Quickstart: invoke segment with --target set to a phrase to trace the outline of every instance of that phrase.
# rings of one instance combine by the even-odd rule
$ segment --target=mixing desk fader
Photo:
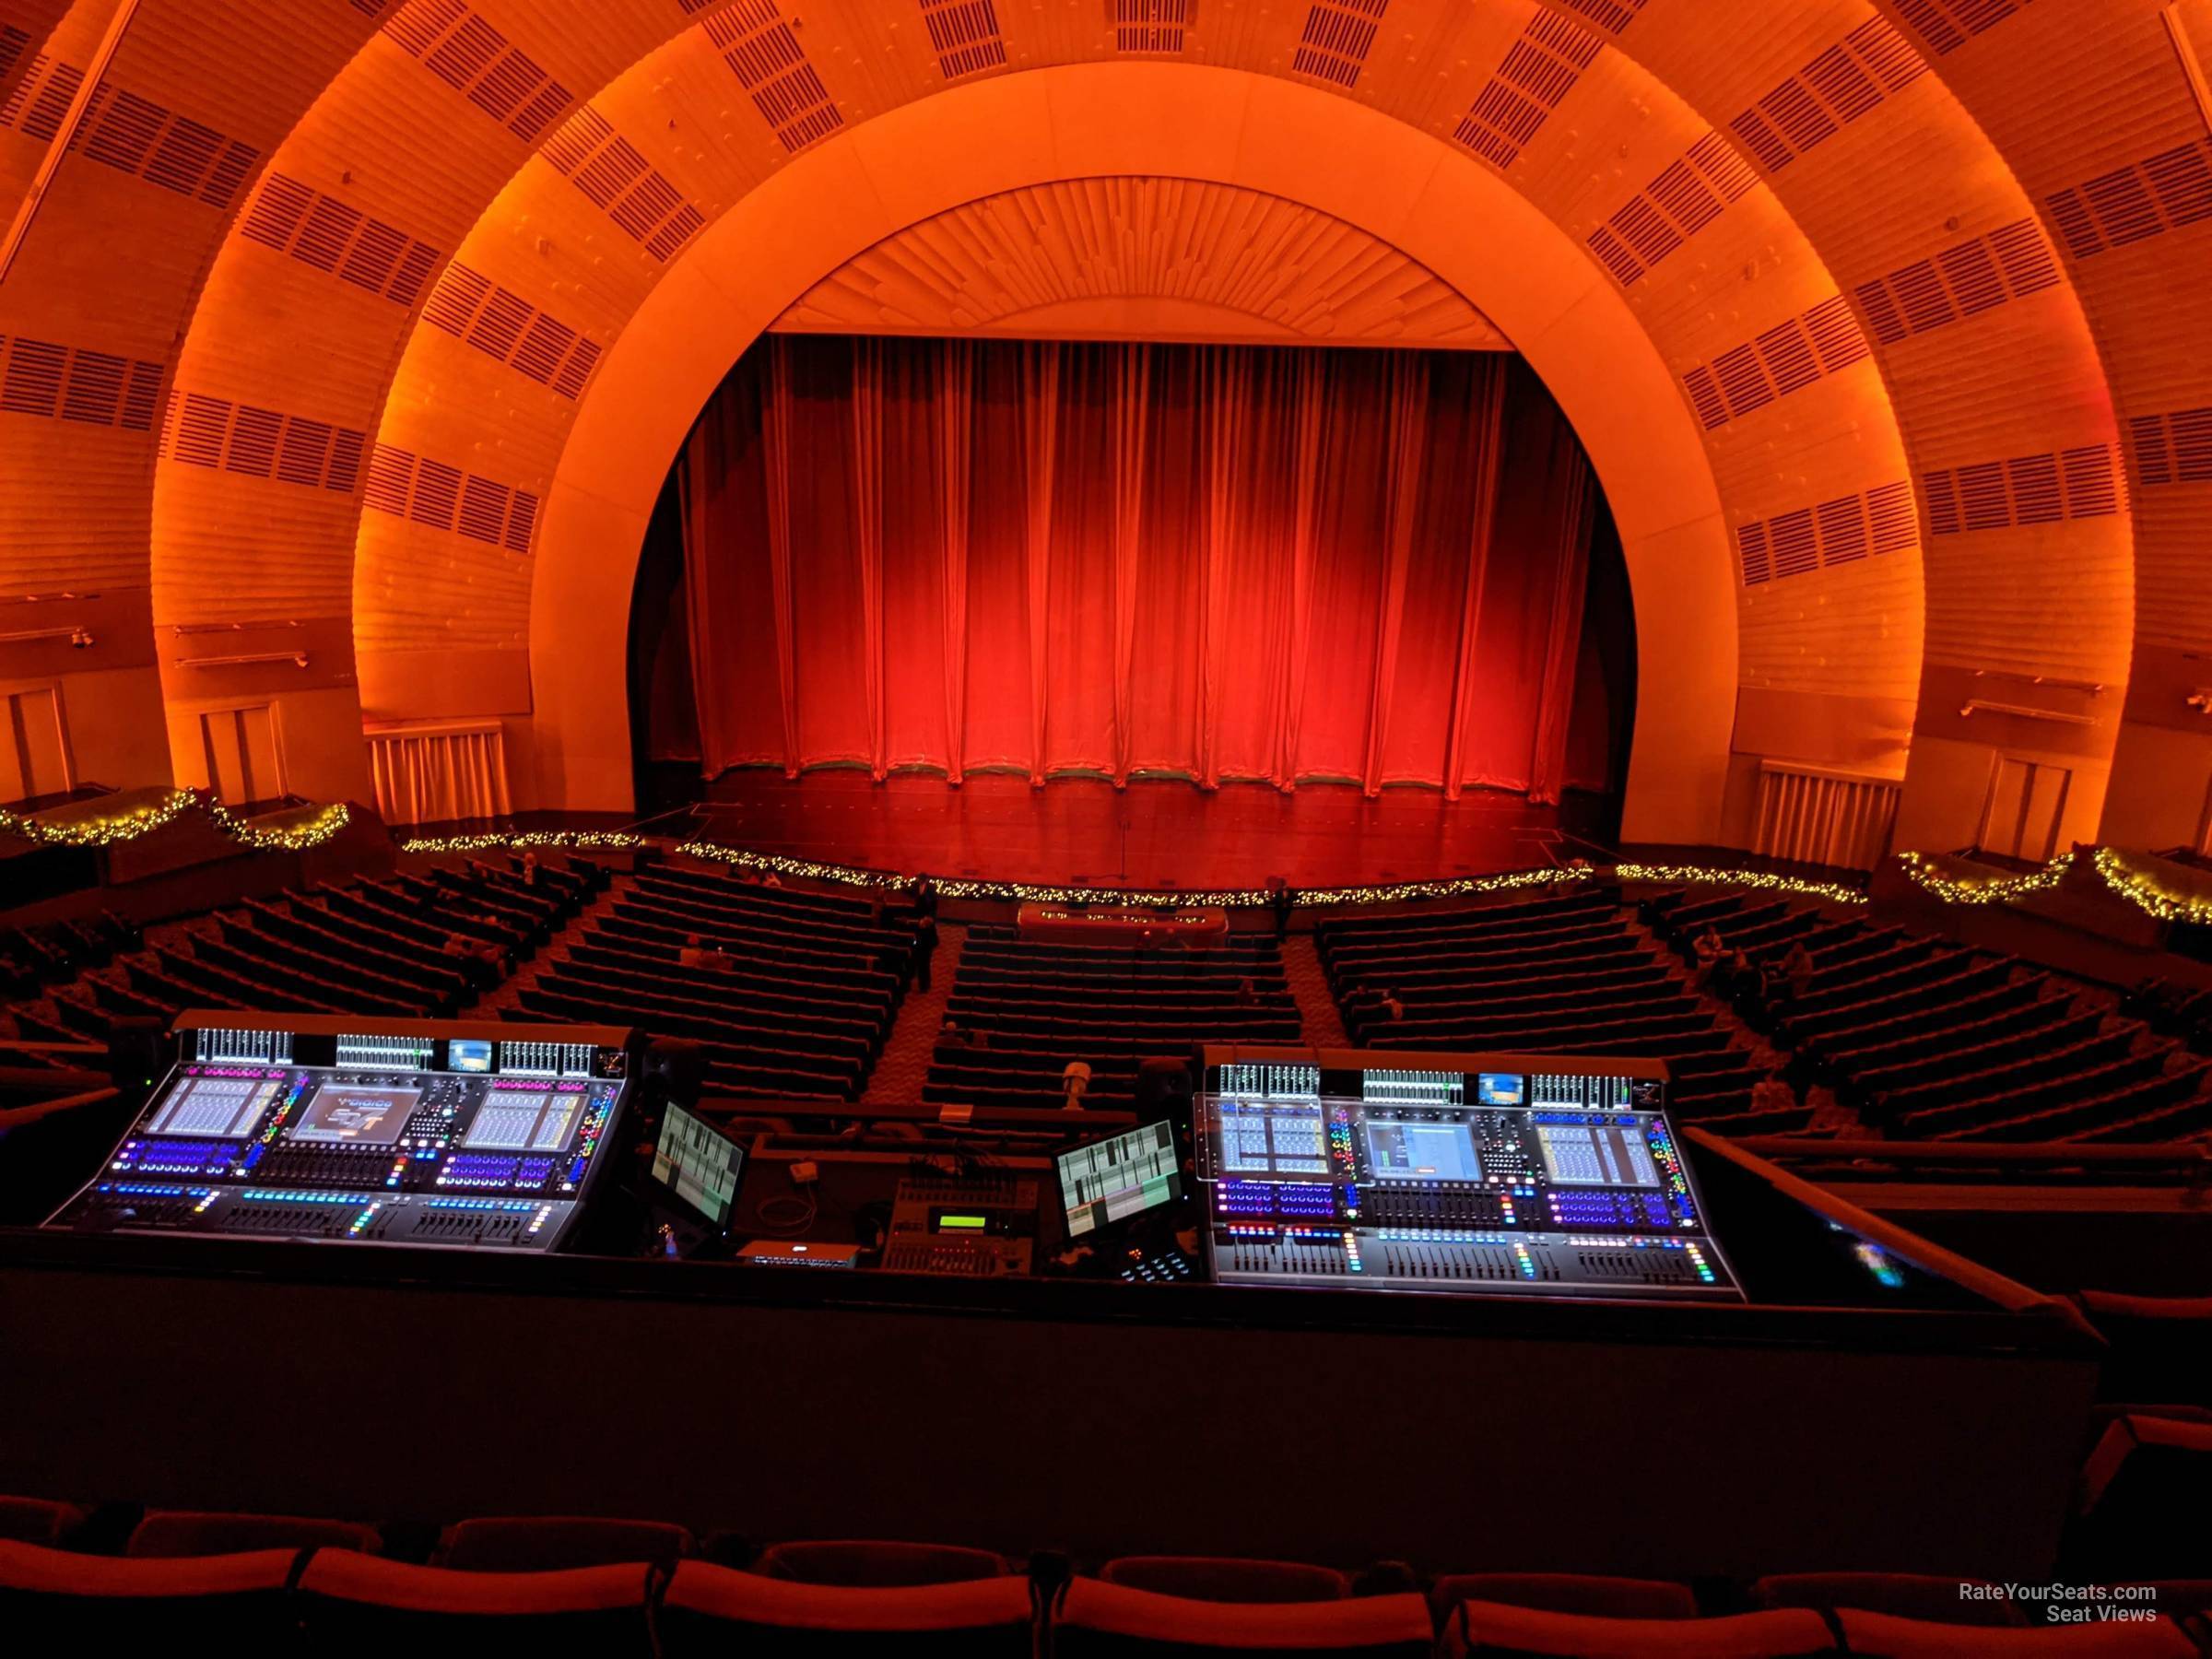
[[[1235,1049],[1209,1051],[1197,1123],[1213,1277],[1221,1282],[1480,1294],[1743,1299],[1714,1238],[1663,1108],[1664,1068],[1635,1061]]]

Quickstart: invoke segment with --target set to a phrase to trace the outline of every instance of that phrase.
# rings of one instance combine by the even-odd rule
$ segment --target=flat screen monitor
[[[742,1171],[744,1149],[736,1141],[702,1118],[672,1102],[665,1108],[652,1163],[652,1177],[687,1207],[707,1220],[718,1231],[726,1229],[734,1210]]]
[[[1056,1161],[1068,1238],[1076,1240],[1179,1201],[1184,1194],[1182,1168],[1171,1124],[1166,1121],[1138,1128],[1061,1155]]]

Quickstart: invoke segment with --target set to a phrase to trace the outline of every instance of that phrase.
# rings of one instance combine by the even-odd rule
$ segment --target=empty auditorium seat
[[[2086,1572],[2134,1578],[2183,1577],[2202,1571],[2206,1560],[2205,1494],[2212,1486],[2212,1426],[2146,1415],[2128,1415],[2111,1423],[2082,1468],[2068,1557]]]
[[[1440,1576],[1430,1587],[1430,1601],[1441,1629],[1461,1601],[1475,1600],[1559,1613],[1636,1619],[1694,1618],[1698,1612],[1696,1598],[1686,1586],[1664,1581],[1566,1573],[1477,1573]]]
[[[1837,1614],[1847,1653],[1879,1656],[1883,1659],[2194,1659],[2197,1645],[2170,1619],[2160,1616],[2143,1622],[2103,1621],[2008,1630],[1915,1619],[1858,1609],[1843,1609]]]
[[[2136,1296],[2087,1288],[2075,1298],[2087,1319],[2111,1345],[2100,1375],[2100,1396],[2105,1400],[2176,1402],[2212,1406],[2212,1297],[2175,1298]]]
[[[1169,1556],[1135,1556],[1111,1559],[1100,1570],[1099,1579],[1111,1584],[1202,1600],[1238,1603],[1326,1602],[1350,1594],[1350,1580],[1335,1570],[1311,1564],[1251,1559]]]
[[[1411,1593],[1319,1601],[1234,1603],[1170,1595],[1078,1577],[1063,1588],[1051,1612],[1050,1647],[1056,1659],[1141,1659],[1145,1656],[1222,1652],[1248,1655],[1333,1655],[1349,1659],[1426,1659],[1433,1648],[1433,1632],[1426,1600]]]
[[[466,1520],[448,1529],[440,1542],[436,1564],[457,1570],[476,1571],[548,1571],[645,1561],[667,1572],[695,1549],[688,1529],[667,1523],[639,1520],[551,1516],[547,1517],[489,1517]]]
[[[300,1612],[309,1650],[318,1654],[372,1655],[387,1659],[396,1653],[530,1653],[540,1655],[651,1655],[653,1648],[648,1609],[657,1570],[641,1563],[544,1572],[472,1572],[396,1562],[346,1550],[315,1551],[299,1578]]]
[[[323,1518],[211,1512],[149,1511],[131,1533],[124,1553],[137,1558],[171,1558],[231,1554],[258,1550],[335,1548],[378,1554],[382,1545],[377,1530],[370,1526]]]
[[[1912,1618],[1961,1625],[2020,1627],[2030,1621],[2016,1603],[1996,1594],[1978,1597],[1961,1594],[1968,1586],[1983,1586],[1983,1581],[1921,1575],[1870,1572],[1776,1574],[1759,1580],[1751,1587],[1750,1597],[1758,1606],[1770,1608],[1808,1608],[1822,1611],[1849,1607]]]
[[[752,1566],[753,1572],[772,1578],[819,1584],[855,1587],[890,1587],[944,1583],[1002,1577],[1014,1571],[1010,1562],[994,1552],[950,1545],[868,1540],[790,1541],[769,1547]]]
[[[1445,1626],[1439,1652],[1449,1658],[1514,1659],[1523,1655],[1559,1656],[1563,1659],[1779,1659],[1839,1651],[1828,1625],[1818,1613],[1801,1609],[1770,1610],[1713,1618],[1641,1618],[1593,1617],[1465,1600]]]
[[[45,1631],[43,1651],[91,1653],[149,1653],[174,1646],[180,1628],[221,1632],[222,1642],[235,1653],[258,1653],[289,1652],[293,1618],[286,1590],[301,1556],[287,1548],[181,1559],[119,1559],[82,1555],[29,1544],[0,1541],[0,1632]]]
[[[64,1543],[86,1522],[88,1512],[77,1506],[53,1501],[0,1495],[0,1540],[53,1547]]]
[[[691,1561],[680,1565],[663,1593],[655,1621],[665,1659],[762,1653],[794,1656],[895,1653],[914,1659],[1030,1659],[1036,1640],[1031,1584],[1025,1577],[1008,1576],[891,1587],[860,1587],[803,1583]]]

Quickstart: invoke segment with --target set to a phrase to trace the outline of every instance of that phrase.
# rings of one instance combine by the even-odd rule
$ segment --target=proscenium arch
[[[528,633],[539,790],[575,809],[622,810],[632,804],[624,629],[647,521],[666,473],[697,412],[745,348],[800,294],[856,254],[923,219],[1006,190],[1089,177],[1148,174],[1258,190],[1332,216],[1400,250],[1466,297],[1501,329],[1551,389],[1588,451],[1618,523],[1630,579],[1645,695],[1639,699],[1623,831],[1629,841],[1695,842],[1717,837],[1736,689],[1736,592],[1721,500],[1699,430],[1652,338],[1582,247],[1502,179],[1403,123],[1333,95],[1242,70],[1152,63],[1068,65],[981,81],[898,108],[828,140],[763,182],[703,231],[627,324],[583,397],[554,476],[537,551]]]

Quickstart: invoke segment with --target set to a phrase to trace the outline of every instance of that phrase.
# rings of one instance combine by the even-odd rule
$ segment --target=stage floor
[[[1539,865],[1575,855],[1602,856],[1606,850],[1575,835],[1596,817],[1595,804],[1574,799],[1564,808],[1533,806],[1520,795],[1471,791],[1455,803],[1426,789],[1391,788],[1371,801],[1351,785],[1306,784],[1288,795],[1261,783],[1227,784],[1211,793],[1175,780],[1134,782],[1120,791],[1104,782],[1065,778],[1034,788],[1022,777],[979,773],[956,788],[938,776],[901,774],[878,784],[858,771],[830,770],[791,780],[763,770],[725,773],[692,810],[699,832],[725,844],[865,867],[1010,880],[1153,888],[1260,886],[1275,876],[1306,888],[1449,877]],[[683,820],[674,814],[650,823],[655,833],[675,833]]]

